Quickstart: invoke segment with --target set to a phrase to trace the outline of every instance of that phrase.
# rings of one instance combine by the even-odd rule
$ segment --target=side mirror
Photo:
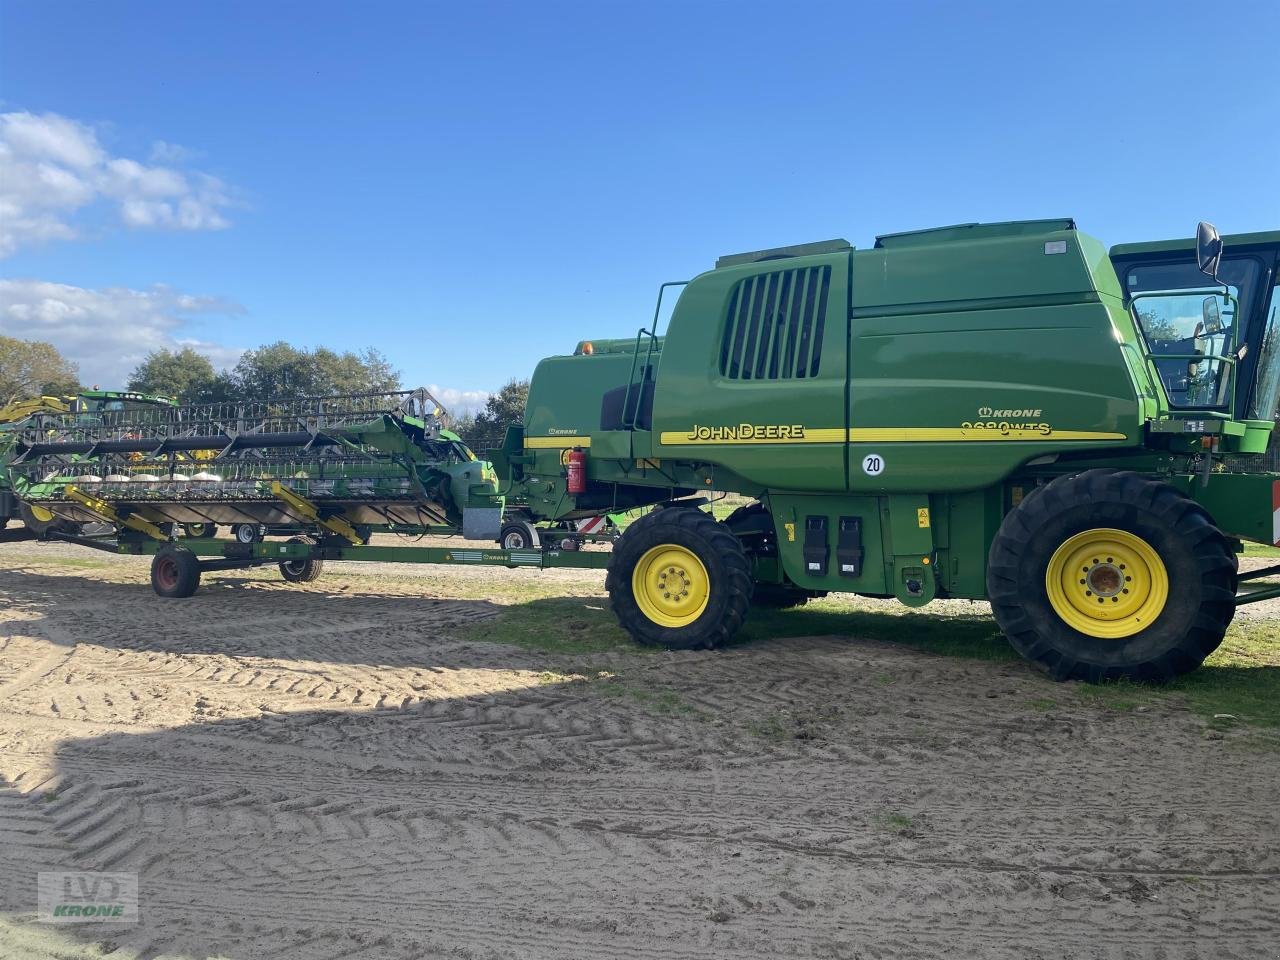
[[[1208,222],[1200,221],[1197,228],[1197,259],[1199,270],[1217,281],[1217,274],[1223,251],[1223,243],[1215,227]]]
[[[1202,300],[1202,316],[1205,333],[1212,335],[1222,333],[1223,327],[1217,296],[1208,296]]]

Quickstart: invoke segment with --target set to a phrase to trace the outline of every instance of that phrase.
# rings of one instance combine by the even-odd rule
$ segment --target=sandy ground
[[[1084,706],[1029,707],[1054,688],[1022,665],[950,659],[844,636],[754,643],[720,653],[551,655],[459,636],[499,612],[493,602],[448,600],[448,575],[425,589],[398,569],[379,579],[335,566],[311,587],[288,586],[269,574],[212,580],[189,602],[154,598],[141,561],[113,557],[108,568],[75,569],[50,558],[93,555],[60,545],[0,544],[0,957],[51,958],[658,958],[1251,958],[1280,956],[1280,760],[1205,736],[1204,719],[1171,705],[1122,714]],[[42,869],[135,871],[141,877],[141,922],[135,926],[35,924],[35,874]],[[599,573],[557,572],[576,593],[599,593]],[[492,578],[538,576],[532,571],[491,571]]]

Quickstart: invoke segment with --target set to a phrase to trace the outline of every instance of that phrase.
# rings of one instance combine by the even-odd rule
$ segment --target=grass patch
[[[100,569],[119,565],[113,561],[101,560],[90,557],[78,557],[55,555],[42,555],[38,553],[20,555],[12,566],[30,565],[35,566],[55,566],[76,569]]]
[[[625,699],[640,706],[648,712],[657,716],[670,717],[699,717],[703,715],[675,691],[668,689],[651,689],[634,684],[627,683],[617,678],[602,675],[606,679],[595,687],[600,696],[611,699]]]
[[[749,643],[779,637],[837,635],[901,645],[958,658],[1006,661],[1019,659],[988,614],[948,615],[911,611],[904,607],[852,596],[836,596],[813,602],[801,608],[786,610],[755,609],[734,643]],[[888,677],[880,682],[893,682],[893,677]]]
[[[883,829],[897,833],[904,833],[912,831],[915,824],[913,818],[898,812],[886,812],[875,816],[875,822]]]
[[[1244,542],[1243,556],[1250,557],[1271,557],[1280,558],[1280,548],[1266,545],[1249,542]]]
[[[1210,728],[1224,730],[1245,724],[1267,729],[1280,729],[1280,624],[1274,619],[1245,620],[1241,618],[1232,625],[1222,645],[1207,659],[1202,667],[1165,685],[1157,685],[1118,681],[1095,685],[1078,685],[1078,695],[1085,702],[1100,708],[1118,712],[1132,712],[1143,706],[1163,703],[1172,697],[1180,697],[1192,710],[1206,719]]]
[[[636,653],[653,652],[653,648],[648,648],[633,644],[628,636],[617,624],[604,599],[591,597],[547,597],[508,606],[499,613],[496,619],[475,624],[466,629],[469,637],[552,653],[575,654],[594,654],[624,648]]]
[[[749,733],[758,738],[778,742],[798,740],[824,740],[839,717],[839,710],[833,707],[800,710],[786,709],[775,711],[747,723],[746,727]]]

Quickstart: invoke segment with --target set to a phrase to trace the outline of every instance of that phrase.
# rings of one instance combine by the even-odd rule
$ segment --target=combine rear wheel
[[[154,556],[151,566],[151,579],[154,591],[161,597],[170,598],[184,598],[192,596],[199,586],[201,572],[198,558],[188,550],[177,548],[165,548]]]
[[[676,649],[712,648],[730,639],[743,623],[751,600],[752,585],[747,558],[740,541],[727,527],[707,514],[691,508],[671,508],[652,511],[631,525],[615,544],[608,568],[606,584],[618,622],[640,643]]]
[[[309,558],[304,560],[292,560],[282,561],[278,564],[281,573],[285,580],[295,583],[306,583],[314,581],[320,577],[324,566],[324,560],[315,558]],[[304,536],[296,536],[289,539],[288,543],[314,544],[315,540]]]
[[[988,592],[997,621],[1015,649],[1057,679],[1105,680],[1123,677],[1138,680],[1164,680],[1196,668],[1219,645],[1234,613],[1237,563],[1229,543],[1200,506],[1169,485],[1133,473],[1098,469],[1058,479],[1031,494],[1007,515],[991,547],[987,578]]]

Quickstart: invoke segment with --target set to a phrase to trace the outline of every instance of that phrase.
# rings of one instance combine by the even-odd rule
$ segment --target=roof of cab
[[[1197,243],[1193,237],[1181,239],[1120,244],[1111,247],[1109,254],[1113,258],[1154,253],[1194,251]],[[1227,250],[1242,250],[1248,248],[1275,248],[1280,245],[1280,231],[1264,231],[1260,232],[1224,235],[1222,239]]]

